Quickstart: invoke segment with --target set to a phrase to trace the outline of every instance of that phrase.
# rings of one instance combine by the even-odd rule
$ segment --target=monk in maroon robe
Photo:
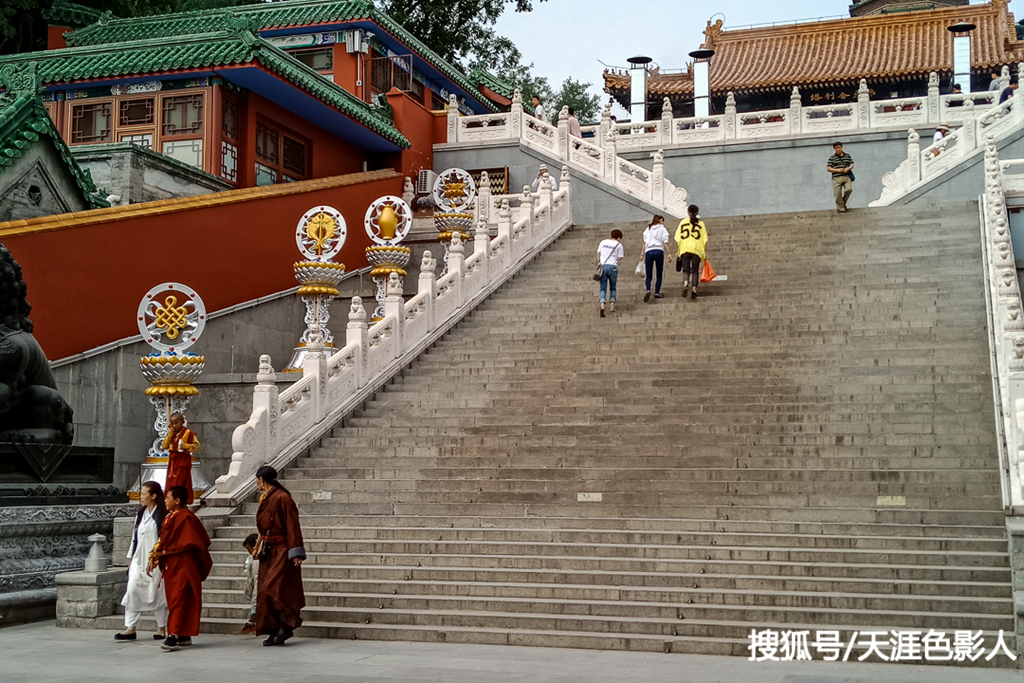
[[[176,412],[171,415],[169,419],[170,428],[162,443],[162,448],[168,451],[168,465],[165,483],[165,491],[177,486],[184,486],[187,492],[187,505],[193,504],[194,500],[191,472],[192,468],[192,454],[196,452],[200,445],[194,432],[186,428],[182,414]]]
[[[180,485],[167,490],[166,499],[168,515],[163,520],[159,538],[150,554],[150,570],[158,564],[162,572],[164,587],[168,605],[167,638],[161,648],[170,651],[192,644],[191,637],[199,633],[202,604],[202,583],[209,576],[212,566],[212,559],[208,549],[211,541],[201,522],[186,506],[187,491]]]
[[[257,586],[256,633],[269,635],[262,645],[268,646],[284,644],[302,624],[300,612],[305,605],[301,574],[301,565],[306,556],[300,527],[298,510],[290,494],[277,480],[277,473],[272,467],[264,466],[257,471],[257,483],[263,493],[257,514],[257,528],[260,535],[257,550],[260,554],[259,580]]]

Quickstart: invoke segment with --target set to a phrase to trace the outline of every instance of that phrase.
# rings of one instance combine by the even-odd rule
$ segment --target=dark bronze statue
[[[20,267],[6,247],[0,244],[0,442],[60,443],[70,445],[73,439],[73,411],[60,395],[44,352],[32,334],[33,324],[27,317],[31,309],[26,297],[27,287]]]

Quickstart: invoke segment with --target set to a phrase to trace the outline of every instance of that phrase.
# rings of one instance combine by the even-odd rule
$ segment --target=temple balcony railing
[[[1024,124],[1024,98],[1015,95],[1003,103],[985,107],[979,112],[972,99],[965,100],[959,112],[959,127],[943,138],[923,146],[916,130],[912,128],[908,132],[907,158],[895,169],[882,175],[882,189],[880,198],[868,204],[873,207],[887,206],[933,180],[972,157],[982,153],[984,141],[989,139],[998,142]]]
[[[208,506],[235,506],[256,490],[254,474],[265,463],[280,470],[317,444],[342,418],[371,397],[380,388],[571,226],[572,216],[569,168],[563,165],[557,190],[546,187],[534,194],[527,189],[520,195],[492,196],[486,174],[482,177],[474,212],[476,229],[472,242],[464,243],[456,236],[450,246],[447,272],[441,277],[435,276],[436,260],[426,253],[421,264],[416,295],[405,301],[402,281],[396,277],[388,283],[383,318],[369,324],[360,298],[352,299],[344,347],[332,354],[326,353],[319,338],[307,344],[301,377],[279,393],[270,357],[262,355],[249,419],[232,432],[232,456],[228,471],[216,480],[216,489],[203,497]]]
[[[855,131],[935,127],[942,123],[952,126],[960,126],[971,105],[976,118],[995,105],[1000,91],[940,95],[938,73],[931,72],[926,95],[915,97],[871,100],[867,82],[862,79],[856,95],[848,101],[809,106],[804,106],[799,88],[793,87],[788,108],[738,113],[733,93],[728,93],[724,114],[701,117],[673,117],[670,100],[664,97],[661,118],[638,122],[617,122],[611,119],[610,108],[606,107],[599,124],[581,127],[585,142],[605,149],[613,138],[618,152],[652,151],[711,143],[723,143],[803,136],[817,136]],[[511,112],[464,117],[450,110],[448,142],[489,141],[525,137],[533,144],[553,152],[565,149],[557,134],[557,127],[538,121],[523,110],[521,103],[514,100]],[[1010,77],[1009,67],[1003,67],[1001,87],[1009,84]],[[1018,75],[1024,78],[1024,62],[1018,65]]]
[[[676,186],[664,175],[664,156],[657,142],[662,136],[662,122],[652,122],[636,128],[636,135],[620,135],[617,128],[607,130],[601,139],[584,139],[569,134],[567,106],[562,108],[557,126],[542,121],[524,111],[521,94],[517,89],[509,112],[476,116],[461,116],[453,103],[448,110],[447,142],[452,143],[484,143],[505,140],[513,140],[575,171],[608,183],[619,190],[654,207],[669,216],[686,216],[687,196],[685,189]],[[621,145],[630,150],[641,139],[656,149],[651,170],[623,158],[618,153]]]
[[[984,146],[985,189],[979,200],[982,253],[996,428],[1004,508],[1011,514],[1020,515],[1024,510],[1024,314],[1007,204],[1024,202],[1024,160],[999,161],[995,138],[989,137]]]

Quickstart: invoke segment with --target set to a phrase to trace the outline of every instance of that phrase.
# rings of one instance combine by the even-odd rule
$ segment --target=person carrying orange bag
[[[684,298],[689,294],[692,299],[697,299],[697,288],[700,280],[701,270],[701,263],[706,257],[707,229],[703,221],[699,220],[699,207],[691,204],[688,208],[688,217],[680,222],[675,233],[675,239],[677,246],[677,270],[682,270],[684,277],[684,282],[682,292]]]

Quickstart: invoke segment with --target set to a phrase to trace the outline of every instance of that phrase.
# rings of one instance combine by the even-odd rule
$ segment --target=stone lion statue
[[[0,244],[0,442],[73,443],[73,411],[59,393],[47,359],[41,347],[32,334],[33,324],[27,317],[31,309],[26,297],[27,287],[20,267],[6,247]]]

